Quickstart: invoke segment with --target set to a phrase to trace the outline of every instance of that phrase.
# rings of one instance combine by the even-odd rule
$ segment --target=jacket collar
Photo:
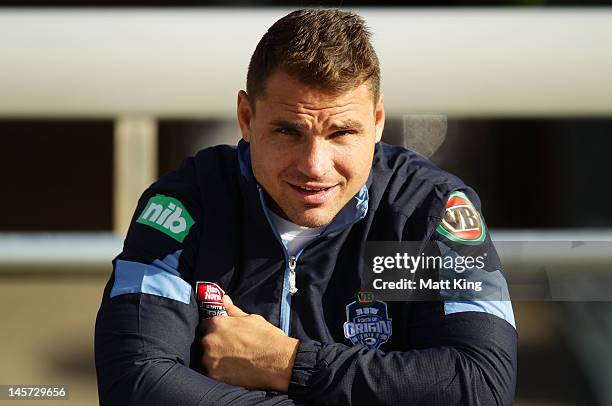
[[[361,188],[357,194],[343,207],[330,224],[328,224],[321,235],[328,235],[335,234],[341,231],[345,228],[362,219],[367,215],[369,199],[368,185],[373,181],[371,179],[372,175],[371,172],[368,181]],[[237,148],[238,158],[241,175],[248,183],[256,183],[260,194],[264,190],[257,184],[252,171],[250,151],[250,147],[248,143],[243,140],[240,140]]]

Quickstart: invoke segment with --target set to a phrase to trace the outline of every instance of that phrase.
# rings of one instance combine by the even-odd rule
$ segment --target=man
[[[237,113],[243,139],[236,148],[224,146],[205,149],[151,186],[141,197],[122,252],[114,261],[114,270],[105,291],[96,326],[96,363],[101,404],[219,405],[224,404],[512,404],[516,369],[516,334],[511,305],[504,301],[456,300],[440,295],[437,300],[387,302],[357,295],[362,283],[361,261],[368,241],[420,241],[446,258],[479,253],[488,258],[484,271],[499,274],[499,263],[481,216],[477,195],[460,181],[410,151],[380,143],[385,117],[378,62],[362,18],[339,10],[299,10],[277,21],[261,39],[252,57],[247,77],[247,92],[239,91]],[[505,281],[495,278],[496,290],[506,290]],[[366,320],[353,315],[371,315]]]

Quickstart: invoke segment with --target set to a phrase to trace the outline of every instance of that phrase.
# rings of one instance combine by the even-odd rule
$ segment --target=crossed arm
[[[230,384],[256,390],[267,390],[285,393],[314,404],[391,404],[436,404],[505,405],[513,403],[516,355],[512,350],[516,345],[516,334],[507,322],[489,314],[477,312],[450,316],[447,327],[426,333],[431,327],[425,319],[417,327],[423,330],[420,341],[415,344],[423,349],[389,353],[357,347],[347,347],[341,344],[324,345],[316,342],[302,343],[290,337],[258,315],[249,315],[234,305],[226,294],[223,301],[229,317],[216,317],[204,320],[201,325],[204,333],[201,343],[204,349],[201,361],[209,377]]]
[[[145,294],[127,294],[104,300],[96,324],[96,362],[100,405],[146,404],[151,405],[255,405],[332,404],[438,404],[503,405],[512,404],[515,384],[516,349],[516,332],[506,321],[492,315],[474,312],[448,315],[441,326],[434,327],[427,319],[427,310],[423,311],[424,318],[414,324],[415,335],[414,350],[388,353],[359,346],[350,347],[340,344],[325,344],[314,341],[299,341],[289,337],[258,315],[248,315],[229,302],[225,303],[229,316],[210,319],[200,325],[197,308],[193,300],[190,304],[176,303],[166,298]],[[202,340],[194,342],[194,333],[200,327],[205,333]],[[198,359],[193,356],[197,346],[204,346],[204,355]],[[205,374],[196,371],[198,364],[204,365]]]

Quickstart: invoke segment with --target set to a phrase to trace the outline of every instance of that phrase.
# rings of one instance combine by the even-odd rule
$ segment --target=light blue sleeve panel
[[[163,297],[181,302],[186,304],[190,303],[192,291],[191,285],[181,278],[178,269],[178,259],[182,251],[182,249],[160,260],[156,260],[150,264],[121,260],[115,260],[115,278],[113,287],[110,293],[111,298],[124,294],[137,293],[149,294]]]
[[[459,294],[455,289],[441,289],[440,293],[444,303],[445,315],[464,312],[482,312],[494,315],[505,320],[516,329],[516,324],[507,283],[500,269],[486,271],[475,266],[459,272],[452,268],[443,266],[440,270],[440,280],[447,280],[452,282],[456,279],[462,279],[468,282],[481,284],[483,291]],[[457,252],[442,242],[438,241],[441,257],[451,257],[456,258],[460,256]]]
[[[456,313],[473,311],[478,312],[482,312],[494,315],[505,320],[516,329],[516,325],[514,316],[512,306],[510,301],[484,301],[445,301],[444,306],[445,314],[449,314]]]

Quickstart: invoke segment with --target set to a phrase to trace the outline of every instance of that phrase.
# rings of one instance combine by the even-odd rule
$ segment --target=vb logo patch
[[[470,244],[477,244],[481,242],[485,239],[486,233],[485,226],[479,213],[464,193],[456,191],[451,194],[446,204],[445,212],[442,220],[436,230],[441,234],[453,241]]]
[[[223,295],[225,294],[222,288],[214,282],[197,282],[196,287],[196,298],[201,317],[227,316],[227,313],[222,302]]]
[[[149,199],[148,203],[136,222],[142,224],[147,225],[156,229],[182,243],[194,222],[191,216],[180,201],[171,197],[158,194]]]
[[[366,345],[369,349],[375,349],[386,342],[392,334],[392,320],[388,318],[387,305],[385,302],[373,299],[372,293],[366,292],[357,292],[357,300],[351,303],[346,306],[346,313],[347,321],[343,324],[344,335],[353,345],[358,344]]]

